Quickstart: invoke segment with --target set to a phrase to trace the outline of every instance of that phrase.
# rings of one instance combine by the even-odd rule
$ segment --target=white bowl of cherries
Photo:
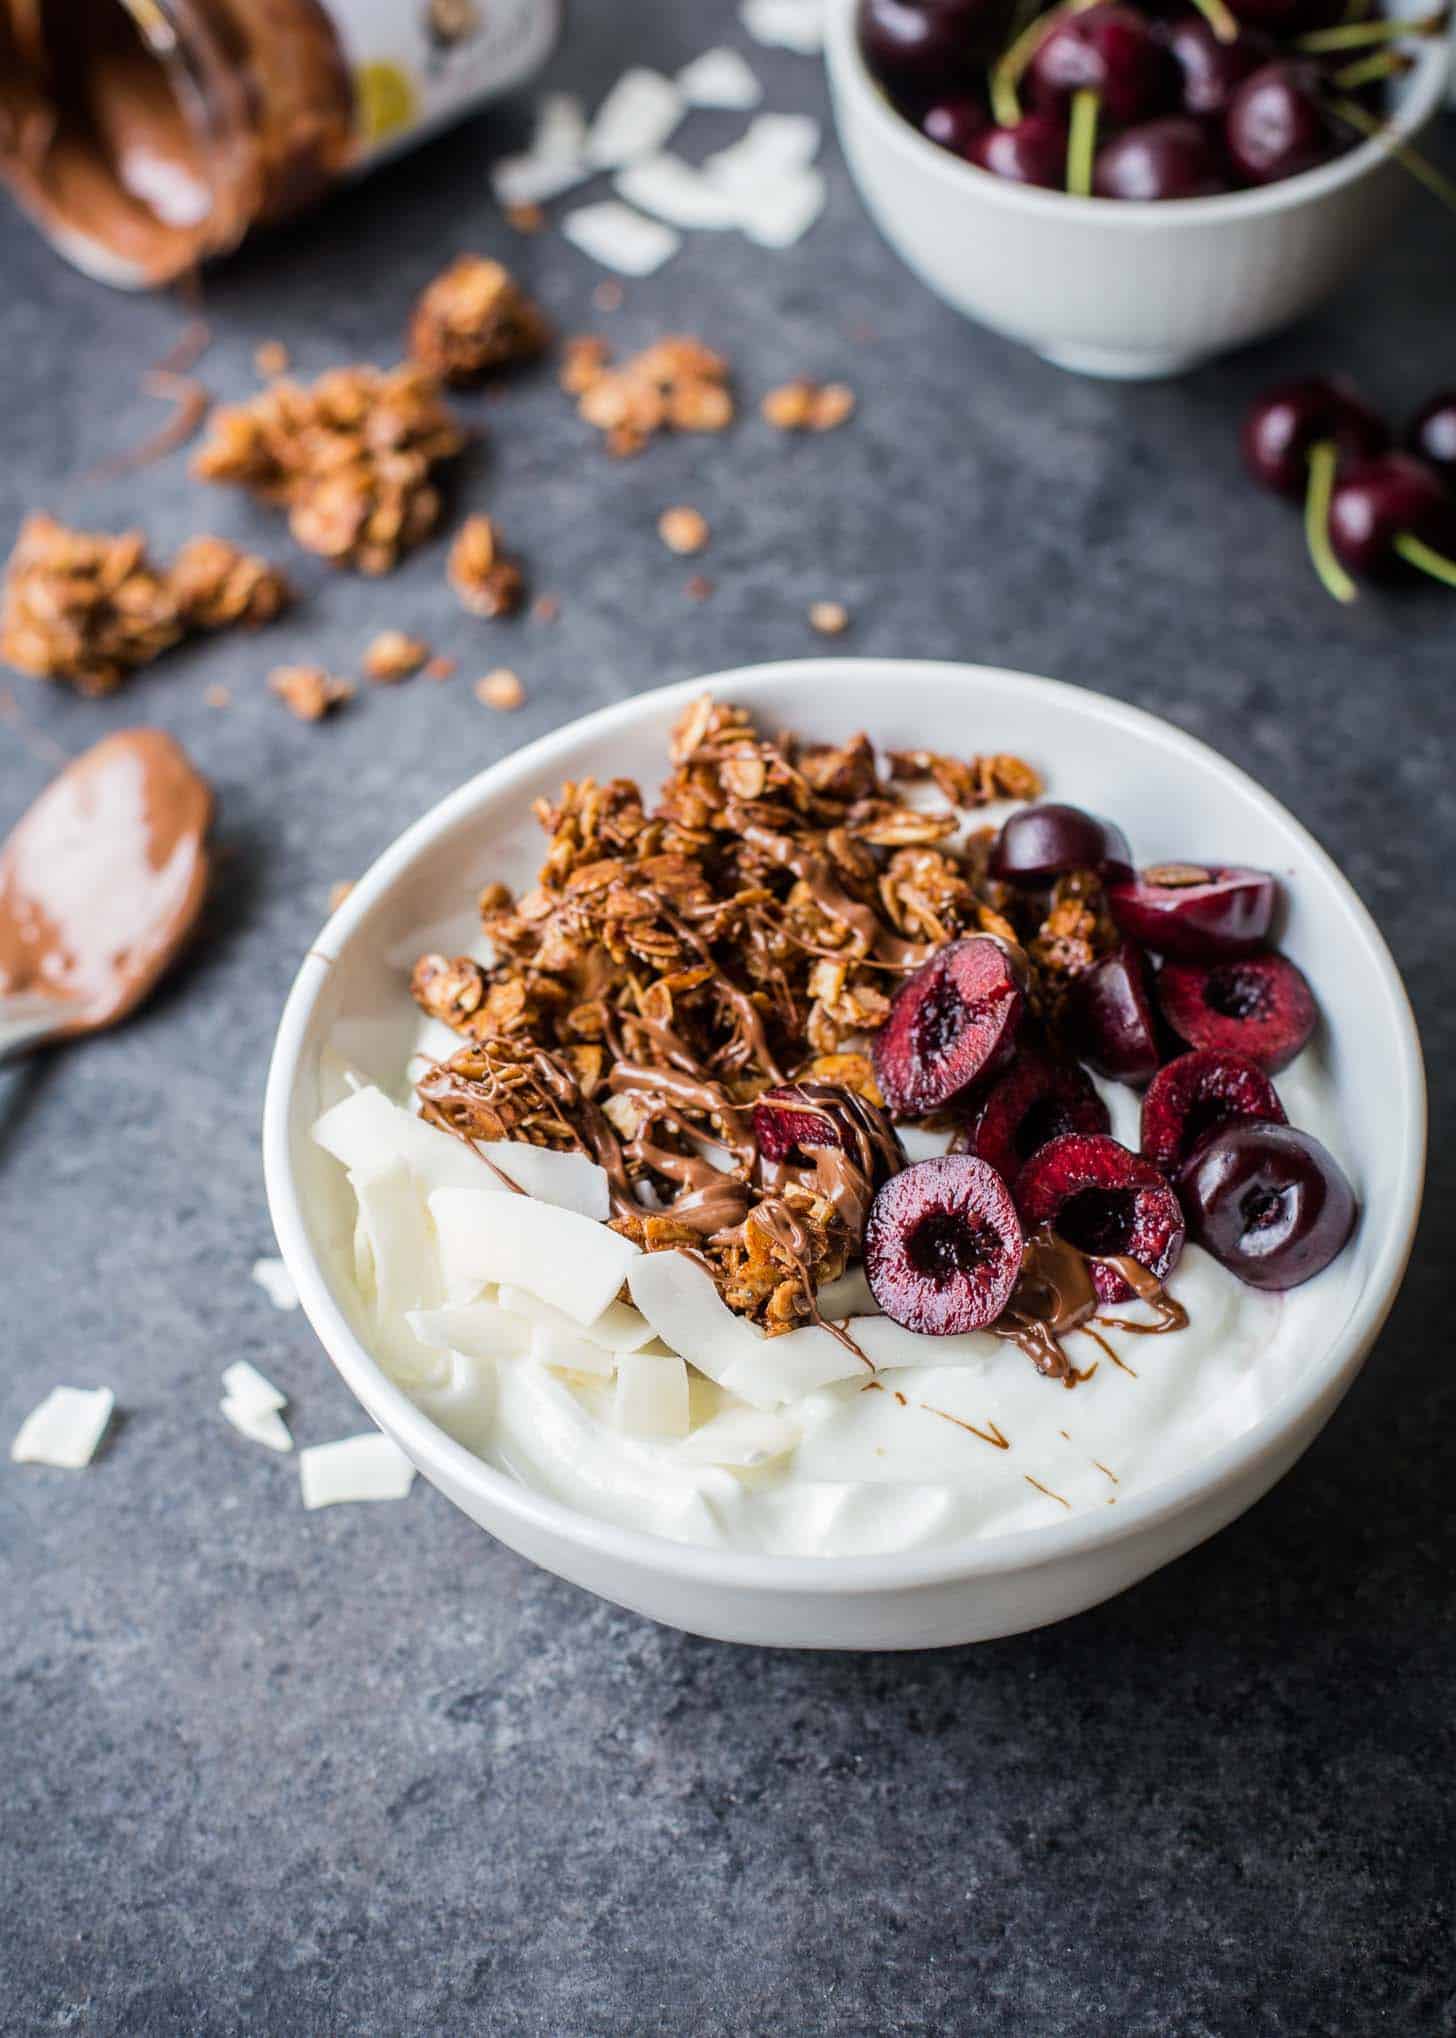
[[[1379,240],[1413,175],[1450,197],[1410,144],[1440,104],[1450,55],[1426,0],[1358,0],[1354,15],[1343,0],[1067,0],[1029,19],[1016,0],[831,0],[827,58],[841,140],[870,212],[899,254],[938,294],[962,312],[1074,371],[1129,379],[1171,375],[1291,323],[1336,289]]]

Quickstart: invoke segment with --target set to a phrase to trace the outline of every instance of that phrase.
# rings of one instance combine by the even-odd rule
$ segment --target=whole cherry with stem
[[[1329,502],[1328,522],[1329,544],[1338,561],[1352,571],[1376,578],[1396,578],[1411,569],[1456,588],[1456,505],[1433,470],[1411,455],[1394,451],[1359,466],[1336,479]]]
[[[1310,377],[1276,387],[1257,400],[1245,417],[1242,433],[1243,457],[1250,472],[1261,485],[1290,498],[1304,500],[1306,543],[1318,577],[1333,597],[1345,603],[1355,598],[1356,589],[1332,552],[1329,527],[1330,501],[1339,469],[1351,462],[1363,464],[1383,454],[1391,441],[1387,426],[1347,382],[1332,378]]]
[[[1037,44],[1027,68],[1028,98],[1037,110],[1063,115],[1068,121],[1066,187],[1073,195],[1091,195],[1098,126],[1104,117],[1120,127],[1146,119],[1172,107],[1177,97],[1176,67],[1144,16],[1115,0],[1097,0],[1097,4],[1061,15]]]

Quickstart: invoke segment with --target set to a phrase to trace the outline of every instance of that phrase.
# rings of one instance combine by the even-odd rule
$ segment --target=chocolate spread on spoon
[[[57,1001],[57,1035],[73,1035],[114,1024],[144,999],[180,950],[196,921],[206,891],[210,867],[206,840],[214,809],[213,792],[176,742],[162,731],[140,728],[109,736],[71,763],[38,798],[0,850],[0,996],[44,996]]]

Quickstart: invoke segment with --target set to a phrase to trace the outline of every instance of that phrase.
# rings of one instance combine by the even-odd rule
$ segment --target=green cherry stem
[[[1367,138],[1375,141],[1395,160],[1437,197],[1450,210],[1456,213],[1456,185],[1414,149],[1391,139],[1385,123],[1356,102],[1344,97],[1327,102],[1330,112]]]
[[[1001,127],[1014,127],[1021,119],[1021,109],[1018,90],[1021,79],[1043,41],[1062,18],[1096,4],[1096,0],[1059,0],[1057,4],[1037,14],[1008,44],[989,73],[989,98],[994,119]]]
[[[1094,165],[1101,96],[1094,90],[1080,89],[1072,95],[1068,136],[1066,187],[1068,194],[1086,198],[1092,195]]]
[[[1206,21],[1218,41],[1225,44],[1233,44],[1238,38],[1240,29],[1238,20],[1223,0],[1193,0],[1193,5]]]
[[[1338,446],[1332,439],[1315,443],[1308,454],[1308,480],[1304,519],[1306,542],[1311,561],[1322,584],[1330,595],[1339,602],[1347,604],[1357,600],[1358,590],[1334,554],[1329,537],[1329,512],[1338,459]]]
[[[1332,81],[1342,92],[1353,92],[1369,84],[1379,82],[1410,69],[1412,60],[1403,53],[1386,49],[1366,56],[1334,72]]]
[[[1391,541],[1393,550],[1412,566],[1449,586],[1456,588],[1456,561],[1426,545],[1423,541],[1410,534],[1399,534]]]
[[[1396,38],[1415,37],[1432,37],[1445,31],[1449,18],[1445,9],[1419,20],[1389,19],[1357,20],[1307,33],[1295,39],[1293,47],[1306,54],[1334,53]]]

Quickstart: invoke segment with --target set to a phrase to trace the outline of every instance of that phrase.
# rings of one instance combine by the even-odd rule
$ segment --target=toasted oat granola
[[[268,687],[297,719],[316,723],[353,697],[355,689],[351,682],[331,675],[320,666],[299,665],[275,668],[269,675]]]
[[[666,336],[614,367],[606,343],[595,336],[583,336],[567,342],[561,372],[562,387],[577,398],[580,416],[604,433],[607,450],[616,457],[632,457],[661,431],[718,433],[731,423],[735,414],[726,359],[691,336]]]
[[[479,512],[466,518],[451,546],[447,568],[449,581],[462,605],[473,614],[499,619],[516,613],[524,598],[524,578],[518,565],[503,554],[492,518]]]
[[[550,329],[542,313],[502,264],[475,254],[462,254],[427,286],[416,305],[409,328],[409,351],[415,360],[450,384],[469,384],[492,372],[539,357],[549,343]]]
[[[193,460],[193,472],[202,479],[244,487],[258,499],[286,509],[294,539],[305,549],[373,575],[386,572],[435,528],[442,503],[434,479],[437,467],[460,452],[465,436],[443,403],[435,377],[415,363],[385,371],[363,364],[334,369],[307,386],[281,378],[245,404],[221,407],[213,415],[209,436]]]
[[[896,985],[946,941],[985,931],[1026,948],[1033,1010],[1052,1026],[1067,982],[1115,940],[1095,876],[1077,873],[1055,887],[1049,912],[989,876],[991,829],[963,834],[963,813],[1009,793],[1027,798],[1041,789],[1032,767],[1005,755],[959,761],[930,753],[898,753],[887,776],[865,735],[833,747],[761,733],[745,711],[703,697],[681,719],[671,739],[671,775],[651,806],[630,780],[579,781],[537,811],[550,843],[537,885],[518,898],[496,883],[479,900],[493,963],[426,954],[416,964],[412,990],[422,1008],[461,1035],[467,1045],[420,1078],[425,1113],[465,1137],[515,1138],[593,1153],[613,1180],[616,1227],[650,1250],[687,1244],[706,1260],[729,1306],[775,1332],[811,1315],[813,1286],[840,1274],[859,1246],[825,1199],[801,1183],[773,1192],[798,1229],[792,1246],[768,1215],[741,1132],[745,1110],[766,1086],[789,1078],[835,1083],[879,1103],[864,1039],[883,1023]],[[707,1238],[667,1208],[678,1168],[707,1142],[727,1148],[740,1210]],[[671,1108],[618,1080],[640,1065],[670,1066],[688,1080]],[[927,810],[899,798],[895,777],[933,778],[955,805]]]
[[[805,431],[822,433],[836,428],[847,421],[857,407],[854,392],[844,383],[821,384],[801,379],[777,387],[765,396],[760,407],[763,418],[776,429],[787,432]]]
[[[245,552],[219,536],[199,535],[185,544],[168,569],[167,578],[184,624],[194,630],[214,630],[234,626],[256,628],[274,619],[290,601],[290,590],[284,575],[260,557]]]
[[[364,674],[376,684],[387,685],[396,683],[410,677],[427,664],[431,656],[431,647],[424,641],[397,629],[389,629],[377,634],[367,647],[363,661]]]

